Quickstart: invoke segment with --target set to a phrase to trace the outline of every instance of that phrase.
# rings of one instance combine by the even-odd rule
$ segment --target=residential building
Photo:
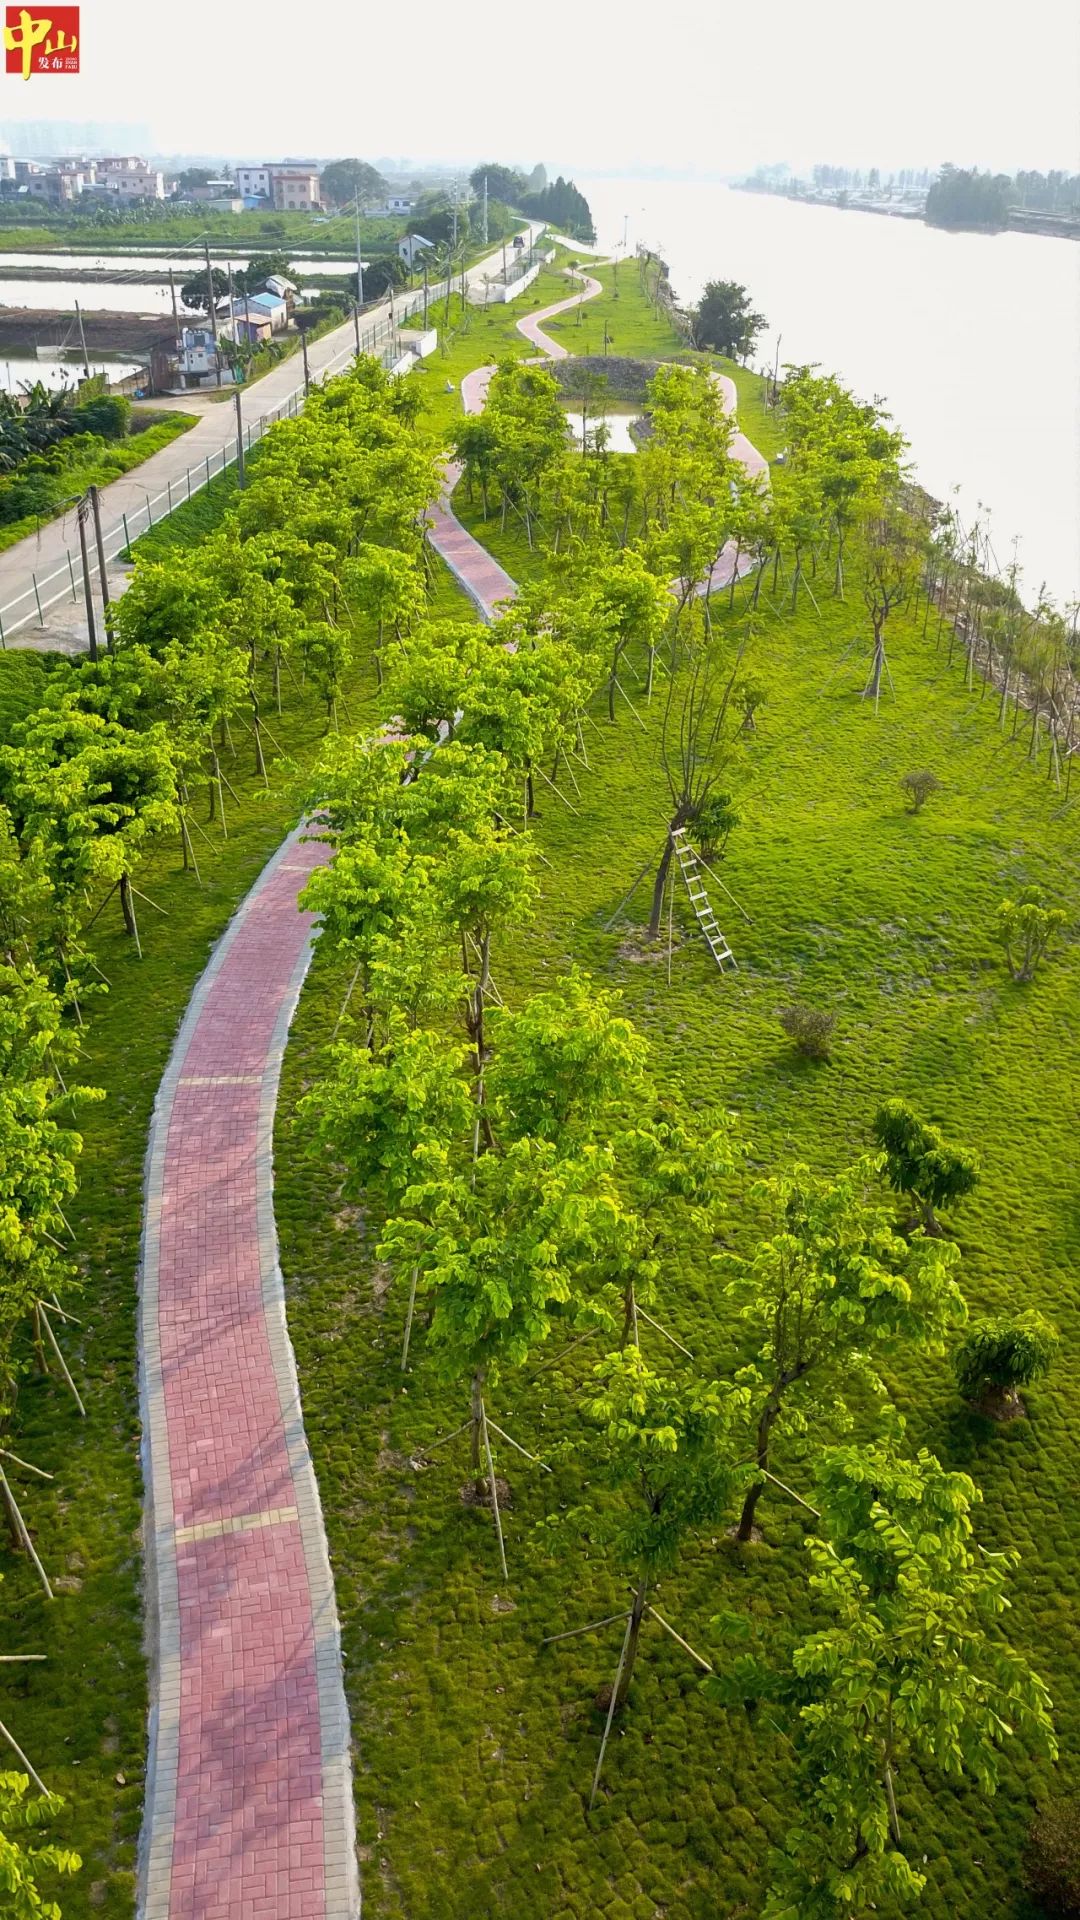
[[[224,198],[233,199],[236,195],[233,179],[225,177],[216,177],[204,183],[184,189],[185,196],[198,201],[209,202]]]
[[[425,252],[434,251],[434,243],[420,235],[413,233],[403,236],[399,241],[397,247],[398,254],[410,272],[420,263]]]
[[[257,345],[270,341],[273,329],[270,315],[260,307],[257,295],[247,298],[241,297],[234,299],[232,313],[234,338]]]
[[[389,195],[386,204],[386,212],[387,216],[408,214],[412,210],[414,203],[412,197],[405,195]]]
[[[254,324],[271,332],[278,332],[286,327],[288,319],[288,310],[284,299],[273,293],[265,291],[255,294],[236,297],[233,302],[232,315],[234,320]],[[256,336],[242,332],[238,337],[248,338]],[[261,331],[257,337],[261,339],[265,336]]]
[[[165,199],[164,178],[162,170],[149,168],[143,160],[137,157],[107,157],[98,165],[98,181],[121,198],[130,200]]]
[[[269,169],[273,206],[278,210],[318,211],[321,205],[318,172],[316,168],[304,166],[277,166]]]
[[[192,387],[218,384],[219,358],[212,329],[208,323],[195,322],[182,328],[178,339],[177,368],[187,386]],[[218,337],[228,337],[229,323],[227,319],[218,319]],[[222,380],[232,377],[224,365],[219,365]]]
[[[272,199],[271,178],[271,169],[269,165],[237,167],[234,171],[234,176],[236,191],[243,199],[262,200]]]

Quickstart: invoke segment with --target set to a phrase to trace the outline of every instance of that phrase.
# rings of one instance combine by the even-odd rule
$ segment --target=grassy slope
[[[737,1110],[753,1147],[751,1170],[797,1156],[829,1169],[864,1151],[876,1100],[900,1092],[983,1154],[983,1185],[956,1219],[972,1306],[1037,1303],[1076,1340],[1079,1234],[1073,1186],[1074,1041],[1080,998],[1080,956],[1070,940],[1027,990],[1009,983],[990,931],[997,900],[1026,879],[1071,902],[1079,876],[1072,808],[997,730],[994,699],[970,693],[917,623],[895,620],[890,643],[897,695],[875,716],[859,699],[866,656],[844,657],[866,622],[855,599],[769,618],[753,667],[770,691],[756,736],[739,746],[732,776],[742,817],[723,874],[753,923],[717,897],[741,970],[721,980],[680,906],[671,986],[661,961],[602,926],[665,831],[656,705],[641,732],[625,710],[610,729],[597,708],[575,817],[548,792],[536,830],[549,866],[537,921],[494,957],[496,984],[512,1002],[577,960],[626,993],[628,1009],[656,1040],[664,1071],[696,1100],[720,1099]],[[706,1705],[685,1658],[669,1640],[650,1638],[607,1769],[610,1792],[590,1823],[583,1810],[602,1725],[590,1697],[616,1664],[612,1632],[542,1652],[541,1635],[615,1610],[622,1588],[585,1547],[546,1552],[534,1524],[576,1496],[576,1474],[562,1464],[544,1480],[509,1456],[511,1599],[500,1593],[490,1520],[459,1503],[462,1463],[451,1447],[428,1472],[411,1465],[419,1448],[463,1418],[462,1399],[434,1388],[420,1347],[403,1388],[396,1368],[404,1311],[373,1260],[369,1223],[340,1207],[333,1170],[302,1157],[287,1119],[336,1015],[345,982],[328,963],[314,968],[287,1060],[278,1129],[278,1217],[308,1424],[323,1493],[345,1635],[367,1912],[379,1920],[571,1920],[717,1920],[758,1911],[764,1854],[792,1811],[789,1759],[779,1734]],[[1074,1767],[1080,1716],[1076,1484],[1066,1368],[1028,1398],[1032,1419],[993,1433],[961,1411],[942,1360],[895,1371],[912,1439],[971,1471],[986,1493],[981,1538],[1022,1551],[1011,1630],[1052,1684],[1067,1767]],[[901,1810],[916,1852],[928,1855],[927,1917],[1026,1914],[1017,1873],[1033,1782],[1019,1765],[996,1800],[904,1779]],[[775,1497],[764,1512],[768,1544],[741,1561],[723,1539],[701,1542],[665,1587],[663,1609],[700,1646],[719,1607],[748,1608],[762,1624],[809,1621],[797,1512]],[[665,1275],[663,1316],[694,1349],[700,1368],[731,1366],[733,1338],[711,1276],[674,1270]],[[566,1427],[565,1402],[550,1374],[505,1386],[499,1403],[525,1445],[542,1449]],[[840,1018],[833,1064],[811,1068],[793,1057],[774,1016],[794,996],[834,1009]],[[946,788],[918,819],[904,812],[898,778],[922,764],[936,768]],[[754,1224],[744,1193],[732,1191],[729,1241],[746,1247]]]
[[[58,502],[50,514],[28,516],[0,528],[0,552],[38,531],[39,526],[69,510],[73,496],[84,492],[92,483],[104,487],[120,476],[135,469],[197,423],[198,416],[177,411],[150,417],[153,422],[123,441],[109,442],[101,439],[99,447],[76,451],[69,446],[64,465],[50,475]]]
[[[88,1406],[83,1423],[59,1384],[31,1376],[21,1390],[14,1445],[26,1458],[57,1475],[49,1488],[19,1477],[25,1513],[58,1594],[50,1607],[25,1561],[0,1543],[0,1640],[5,1652],[45,1652],[47,1665],[7,1669],[1,1715],[47,1783],[69,1801],[56,1830],[84,1855],[84,1870],[61,1890],[65,1920],[125,1920],[132,1913],[136,1846],[141,1817],[147,1697],[141,1614],[141,1484],[135,1366],[135,1280],[141,1222],[143,1156],[154,1097],[179,1020],[212,944],[296,814],[296,774],[311,762],[324,737],[325,716],[317,702],[300,699],[286,674],[284,719],[265,716],[291,754],[291,766],[270,761],[270,792],[251,777],[246,746],[225,770],[241,800],[229,810],[227,844],[213,828],[214,852],[194,834],[202,881],[182,872],[178,847],[160,848],[139,877],[139,886],[170,915],[167,922],[140,905],[145,960],[139,964],[110,906],[92,934],[93,949],[112,989],[94,1003],[81,1078],[106,1090],[107,1099],[85,1114],[81,1193],[71,1216],[87,1277],[82,1331],[63,1340]],[[0,653],[0,739],[36,703],[47,672],[67,666],[51,656]],[[231,489],[218,482],[174,516],[173,532],[195,540],[218,519]],[[465,617],[470,604],[441,569],[432,606],[450,617]],[[359,725],[371,710],[367,672],[348,689],[349,708]]]

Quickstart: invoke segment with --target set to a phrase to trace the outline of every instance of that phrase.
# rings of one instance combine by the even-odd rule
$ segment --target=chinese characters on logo
[[[32,74],[73,73],[79,71],[79,6],[52,6],[45,12],[33,14],[25,7],[8,6],[5,10],[4,39],[6,70],[28,80]]]

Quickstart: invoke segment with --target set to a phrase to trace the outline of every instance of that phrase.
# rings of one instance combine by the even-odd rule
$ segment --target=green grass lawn
[[[731,1192],[727,1244],[745,1251],[755,1234],[749,1179],[796,1156],[828,1171],[867,1151],[877,1101],[897,1093],[983,1157],[982,1184],[951,1222],[964,1254],[963,1285],[974,1310],[1034,1304],[1058,1322],[1065,1344],[1054,1377],[1026,1396],[1031,1418],[999,1431],[964,1411],[944,1359],[894,1365],[889,1380],[909,1422],[909,1441],[970,1472],[986,1494],[978,1529],[985,1545],[1020,1549],[1009,1633],[1051,1684],[1062,1750],[1061,1783],[1075,1782],[1080,1713],[1079,1511],[1068,1361],[1078,1330],[1080,1231],[1075,1178],[1075,1036],[1080,1015],[1080,952],[1072,923],[1080,874],[1075,805],[997,729],[995,696],[970,691],[917,617],[893,618],[889,646],[896,691],[875,714],[859,697],[870,659],[860,598],[767,614],[751,668],[769,691],[756,733],[736,744],[730,779],[741,818],[721,873],[740,905],[713,895],[740,970],[721,977],[680,900],[670,986],[665,955],[644,946],[645,889],[613,932],[603,927],[642,864],[659,856],[666,824],[658,700],[610,726],[596,701],[572,814],[545,788],[536,832],[545,860],[537,919],[492,955],[496,987],[513,1004],[578,962],[625,993],[627,1010],[654,1040],[662,1073],[697,1105],[718,1100],[738,1112],[751,1157]],[[602,1724],[592,1696],[615,1672],[618,1630],[541,1650],[541,1636],[616,1611],[624,1590],[600,1556],[565,1539],[553,1553],[537,1523],[576,1499],[577,1473],[559,1458],[550,1479],[507,1453],[509,1592],[502,1588],[489,1516],[461,1504],[465,1462],[452,1445],[422,1464],[422,1449],[464,1417],[463,1398],[435,1385],[420,1338],[404,1381],[397,1368],[405,1305],[373,1257],[378,1223],[341,1203],[335,1170],[302,1154],[289,1119],[337,1015],[346,979],[328,959],[314,966],[287,1057],[276,1139],[278,1220],[307,1421],[324,1503],[344,1631],[366,1910],[373,1920],[730,1920],[760,1911],[765,1855],[795,1811],[791,1756],[779,1730],[709,1705],[684,1654],[665,1636],[648,1639],[594,1816],[585,1811]],[[927,1856],[927,1920],[1029,1915],[1018,1871],[1034,1791],[1049,1780],[1010,1758],[997,1799],[909,1774],[901,1781],[900,1813],[914,1857]],[[812,1625],[798,1509],[775,1494],[762,1509],[767,1541],[741,1558],[721,1531],[698,1542],[663,1588],[662,1610],[696,1646],[715,1653],[708,1621],[721,1609],[748,1611],[762,1628]],[[1029,987],[1012,985],[992,933],[998,901],[1033,880],[1070,911],[1068,936]],[[675,1264],[663,1275],[661,1313],[707,1374],[732,1369],[737,1337],[713,1274]],[[494,1415],[541,1455],[572,1426],[574,1393],[589,1376],[584,1358],[569,1379],[507,1380]],[[797,998],[837,1014],[832,1063],[802,1063],[779,1028],[776,1011]],[[917,818],[905,810],[899,779],[926,765],[944,787]],[[808,1470],[791,1443],[776,1470],[799,1487]],[[491,544],[514,572],[523,558],[514,538]]]
[[[196,424],[199,416],[178,411],[155,414],[149,409],[141,411],[141,420],[150,422],[122,441],[110,442],[100,438],[97,445],[77,446],[75,440],[60,444],[46,478],[56,502],[50,511],[27,516],[0,527],[0,552],[36,532],[40,525],[70,510],[73,498],[93,484],[103,487],[139,466]]]

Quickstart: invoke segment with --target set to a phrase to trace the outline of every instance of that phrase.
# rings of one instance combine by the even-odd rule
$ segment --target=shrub
[[[1027,1886],[1048,1914],[1060,1916],[1080,1916],[1080,1799],[1072,1797],[1050,1800],[1043,1806],[1031,1826],[1025,1860]]]
[[[954,1353],[954,1367],[959,1388],[967,1399],[979,1402],[992,1417],[1006,1415],[1020,1409],[1019,1388],[1049,1372],[1058,1339],[1056,1330],[1033,1309],[1022,1314],[985,1320],[970,1327]]]
[[[731,832],[739,823],[739,816],[732,804],[732,796],[727,793],[716,793],[705,800],[695,816],[694,827],[701,853],[707,858],[723,852]]]
[[[833,1032],[835,1025],[835,1016],[807,1005],[795,1004],[781,1010],[778,1015],[779,1022],[799,1053],[809,1059],[824,1061],[829,1059]]]
[[[758,709],[767,703],[765,690],[758,682],[748,679],[737,684],[734,692],[735,704],[743,716],[740,732],[745,733],[757,730],[755,716]]]
[[[979,1164],[973,1153],[951,1144],[936,1126],[921,1120],[911,1107],[900,1099],[889,1099],[879,1107],[873,1125],[874,1140],[887,1156],[887,1176],[894,1189],[917,1202],[923,1227],[930,1233],[938,1230],[936,1207],[953,1204],[971,1192],[978,1182]]]
[[[939,791],[942,784],[934,773],[926,768],[906,773],[900,780],[900,786],[908,802],[909,810],[914,813],[919,812],[925,803],[935,792]]]
[[[76,406],[72,412],[80,432],[95,434],[109,440],[124,439],[130,430],[132,409],[130,400],[122,395],[100,395]]]
[[[1047,950],[1054,933],[1065,924],[1066,916],[1063,910],[1044,906],[1042,889],[1031,887],[1022,891],[1017,900],[1004,900],[998,910],[997,929],[1013,979],[1018,982],[1029,982]]]

